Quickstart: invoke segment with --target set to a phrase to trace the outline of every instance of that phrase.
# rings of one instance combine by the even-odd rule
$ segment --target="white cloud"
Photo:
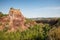
[[[41,7],[43,8],[39,8],[42,9],[60,9],[60,7]]]
[[[39,8],[40,7],[36,8],[31,8],[23,10],[24,15],[27,17],[32,17],[30,18],[35,17],[60,17],[60,7],[43,7]]]

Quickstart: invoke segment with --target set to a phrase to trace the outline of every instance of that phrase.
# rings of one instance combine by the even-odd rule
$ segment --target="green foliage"
[[[0,11],[0,17],[4,16],[3,15],[2,11],[1,13]]]
[[[7,16],[7,14],[2,14],[4,13],[0,12],[0,17]]]
[[[45,40],[47,39],[48,33],[51,28],[49,24],[45,24],[43,28],[44,32],[44,36]]]
[[[28,19],[26,17],[26,23],[25,21],[26,24],[32,22],[34,20]]]
[[[22,32],[19,31],[13,32],[8,33],[10,32],[5,32],[8,30],[2,31],[0,31],[0,40],[45,40],[45,39],[47,35],[47,33],[49,30],[50,29],[48,24],[41,25],[37,24],[33,26],[26,30]]]
[[[55,25],[60,26],[60,19],[59,17],[58,21],[59,22]]]
[[[53,27],[48,33],[48,38],[51,40],[60,40],[60,27],[56,28],[57,27]]]

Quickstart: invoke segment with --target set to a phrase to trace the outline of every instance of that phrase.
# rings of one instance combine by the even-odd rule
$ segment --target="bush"
[[[57,27],[53,27],[49,32],[48,34],[48,38],[51,40],[60,40],[60,27],[56,28]]]
[[[4,13],[0,12],[0,17],[7,16],[7,14],[2,14]]]
[[[57,24],[55,25],[60,26],[60,19],[59,17]]]
[[[51,27],[47,24],[42,25],[40,24],[41,25],[37,24],[36,25],[29,27],[30,28],[26,30],[21,32],[20,31],[12,32],[8,33],[10,32],[5,32],[9,29],[6,30],[6,28],[4,32],[4,30],[2,31],[0,31],[0,40],[45,40],[45,39],[47,36],[47,32],[48,32],[50,28],[48,27]]]
[[[0,17],[4,16],[3,15],[2,11],[1,13],[0,11]]]

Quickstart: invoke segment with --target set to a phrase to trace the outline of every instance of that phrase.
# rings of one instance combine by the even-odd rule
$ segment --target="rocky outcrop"
[[[9,15],[9,25],[11,30],[16,30],[14,29],[22,28],[23,30],[27,28],[24,26],[25,21],[25,17],[24,17],[19,9],[10,8]]]
[[[0,30],[6,30],[7,27],[8,31],[14,31],[18,30],[22,31],[25,30],[31,26],[35,25],[36,24],[35,21],[30,21],[28,20],[24,17],[19,9],[10,8],[9,13],[8,15],[0,18]]]
[[[0,29],[3,30],[4,30],[4,28],[8,27],[8,30],[10,31],[21,30],[19,29],[25,30],[26,29],[25,22],[26,21],[24,16],[22,14],[20,10],[18,9],[10,8],[9,14],[7,16],[0,18]]]

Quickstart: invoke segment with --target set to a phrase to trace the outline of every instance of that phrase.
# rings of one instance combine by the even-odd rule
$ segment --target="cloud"
[[[34,17],[60,17],[60,7],[39,7],[35,8],[29,8],[28,10],[28,8],[24,10],[22,10],[26,18],[27,17],[31,18]]]
[[[43,8],[39,8],[42,9],[60,9],[60,7],[41,7]]]

